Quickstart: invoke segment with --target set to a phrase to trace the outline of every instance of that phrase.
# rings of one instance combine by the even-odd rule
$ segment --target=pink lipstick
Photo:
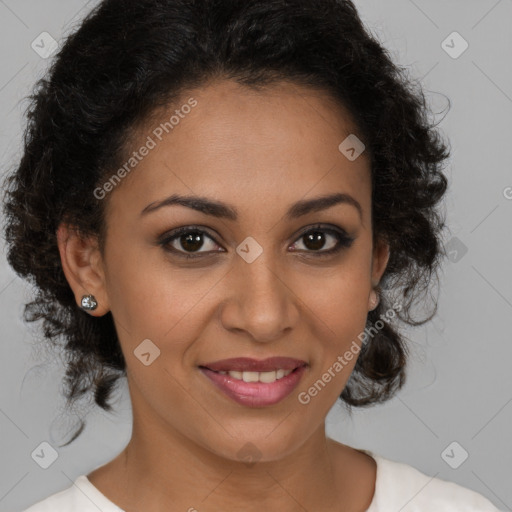
[[[262,407],[272,405],[279,402],[288,396],[298,384],[308,365],[305,361],[286,357],[274,357],[263,360],[259,360],[248,358],[234,358],[202,364],[199,367],[203,374],[219,389],[239,404],[252,407]]]

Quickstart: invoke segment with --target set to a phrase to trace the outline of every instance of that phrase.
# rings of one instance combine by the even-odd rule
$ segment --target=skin
[[[351,162],[337,148],[355,128],[346,110],[325,93],[284,82],[257,92],[228,81],[218,80],[188,93],[199,102],[108,196],[106,251],[101,255],[94,237],[82,238],[63,223],[58,231],[60,253],[65,274],[79,305],[82,295],[92,293],[99,306],[89,314],[100,317],[111,310],[127,365],[127,377],[133,411],[133,430],[130,442],[116,458],[87,476],[100,491],[126,511],[194,510],[209,511],[242,509],[246,511],[366,511],[374,494],[376,464],[370,456],[326,437],[324,420],[345,386],[356,362],[356,356],[305,406],[298,401],[298,392],[307,390],[345,352],[364,329],[368,311],[375,306],[373,289],[378,283],[389,259],[389,247],[383,242],[372,245],[370,163],[365,153]],[[297,389],[274,406],[251,408],[237,404],[218,390],[201,372],[197,365],[226,358],[244,356],[259,359],[279,355],[303,359],[309,365]],[[175,193],[202,196],[229,204],[239,212],[238,220],[219,219],[183,206],[167,206],[141,216],[142,209]],[[211,254],[189,262],[166,250],[156,240],[177,227],[192,225],[207,228],[199,252]],[[347,193],[361,204],[362,217],[354,206],[344,203],[288,221],[284,214],[294,202],[334,193]],[[306,241],[302,230],[318,223],[344,230],[356,239],[339,253],[321,258],[318,254],[336,245],[336,238],[323,230],[325,243],[317,248]],[[250,264],[237,254],[236,247],[250,235],[263,247],[263,253]],[[160,356],[145,367],[133,352],[147,338],[160,348]],[[133,149],[141,147],[154,127],[171,116],[176,106],[138,132]],[[249,466],[237,454],[249,442],[256,448],[258,461]],[[187,253],[179,237],[167,245]]]

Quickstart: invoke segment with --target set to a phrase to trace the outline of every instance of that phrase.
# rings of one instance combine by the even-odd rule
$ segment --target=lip
[[[199,365],[201,367],[205,367],[216,372],[223,371],[248,371],[259,372],[274,371],[279,369],[288,370],[292,370],[308,364],[305,361],[294,358],[284,357],[272,357],[262,360],[258,360],[251,358],[242,357],[236,358],[226,359]]]
[[[250,407],[263,407],[272,405],[278,403],[291,394],[298,384],[306,370],[306,365],[305,363],[294,370],[288,375],[271,383],[252,382],[248,383],[234,378],[226,374],[222,374],[204,366],[200,367],[201,372],[219,389],[226,395],[239,404]],[[247,369],[235,371],[252,371]],[[266,371],[264,370],[251,370],[254,371]],[[258,363],[258,361],[252,360],[254,362]],[[270,371],[276,368],[270,368]]]

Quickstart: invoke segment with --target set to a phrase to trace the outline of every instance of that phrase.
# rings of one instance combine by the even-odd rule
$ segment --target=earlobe
[[[380,300],[380,298],[376,290],[372,289],[370,293],[369,304],[369,310],[374,310],[377,306]]]
[[[379,293],[375,289],[378,285],[382,276],[384,273],[388,263],[390,254],[389,244],[381,240],[380,239],[374,250],[372,264],[372,288],[368,302],[368,306],[369,310],[374,310],[379,303],[380,299]]]
[[[56,233],[63,272],[74,294],[77,306],[96,316],[102,316],[110,310],[106,291],[103,268],[101,262],[102,261],[96,238],[92,236],[83,237],[75,227],[61,222]],[[82,307],[82,298],[92,295],[97,305],[93,308]],[[88,304],[92,302],[85,299]]]

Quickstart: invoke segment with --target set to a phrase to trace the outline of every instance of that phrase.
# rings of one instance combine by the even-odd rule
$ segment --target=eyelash
[[[166,236],[158,242],[165,250],[187,260],[196,259],[213,255],[208,251],[201,253],[188,253],[169,247],[169,244],[180,237],[187,234],[198,234],[205,235],[218,245],[214,238],[206,231],[198,226],[185,226],[177,229],[163,236]],[[354,240],[354,237],[349,236],[342,230],[325,227],[319,224],[311,227],[301,233],[296,240],[298,241],[308,234],[316,232],[326,233],[334,236],[337,240],[337,244],[334,248],[327,250],[314,251],[312,250],[306,251],[306,254],[312,254],[316,257],[327,257],[339,252],[345,248],[349,248]],[[214,251],[218,253],[222,251]]]

